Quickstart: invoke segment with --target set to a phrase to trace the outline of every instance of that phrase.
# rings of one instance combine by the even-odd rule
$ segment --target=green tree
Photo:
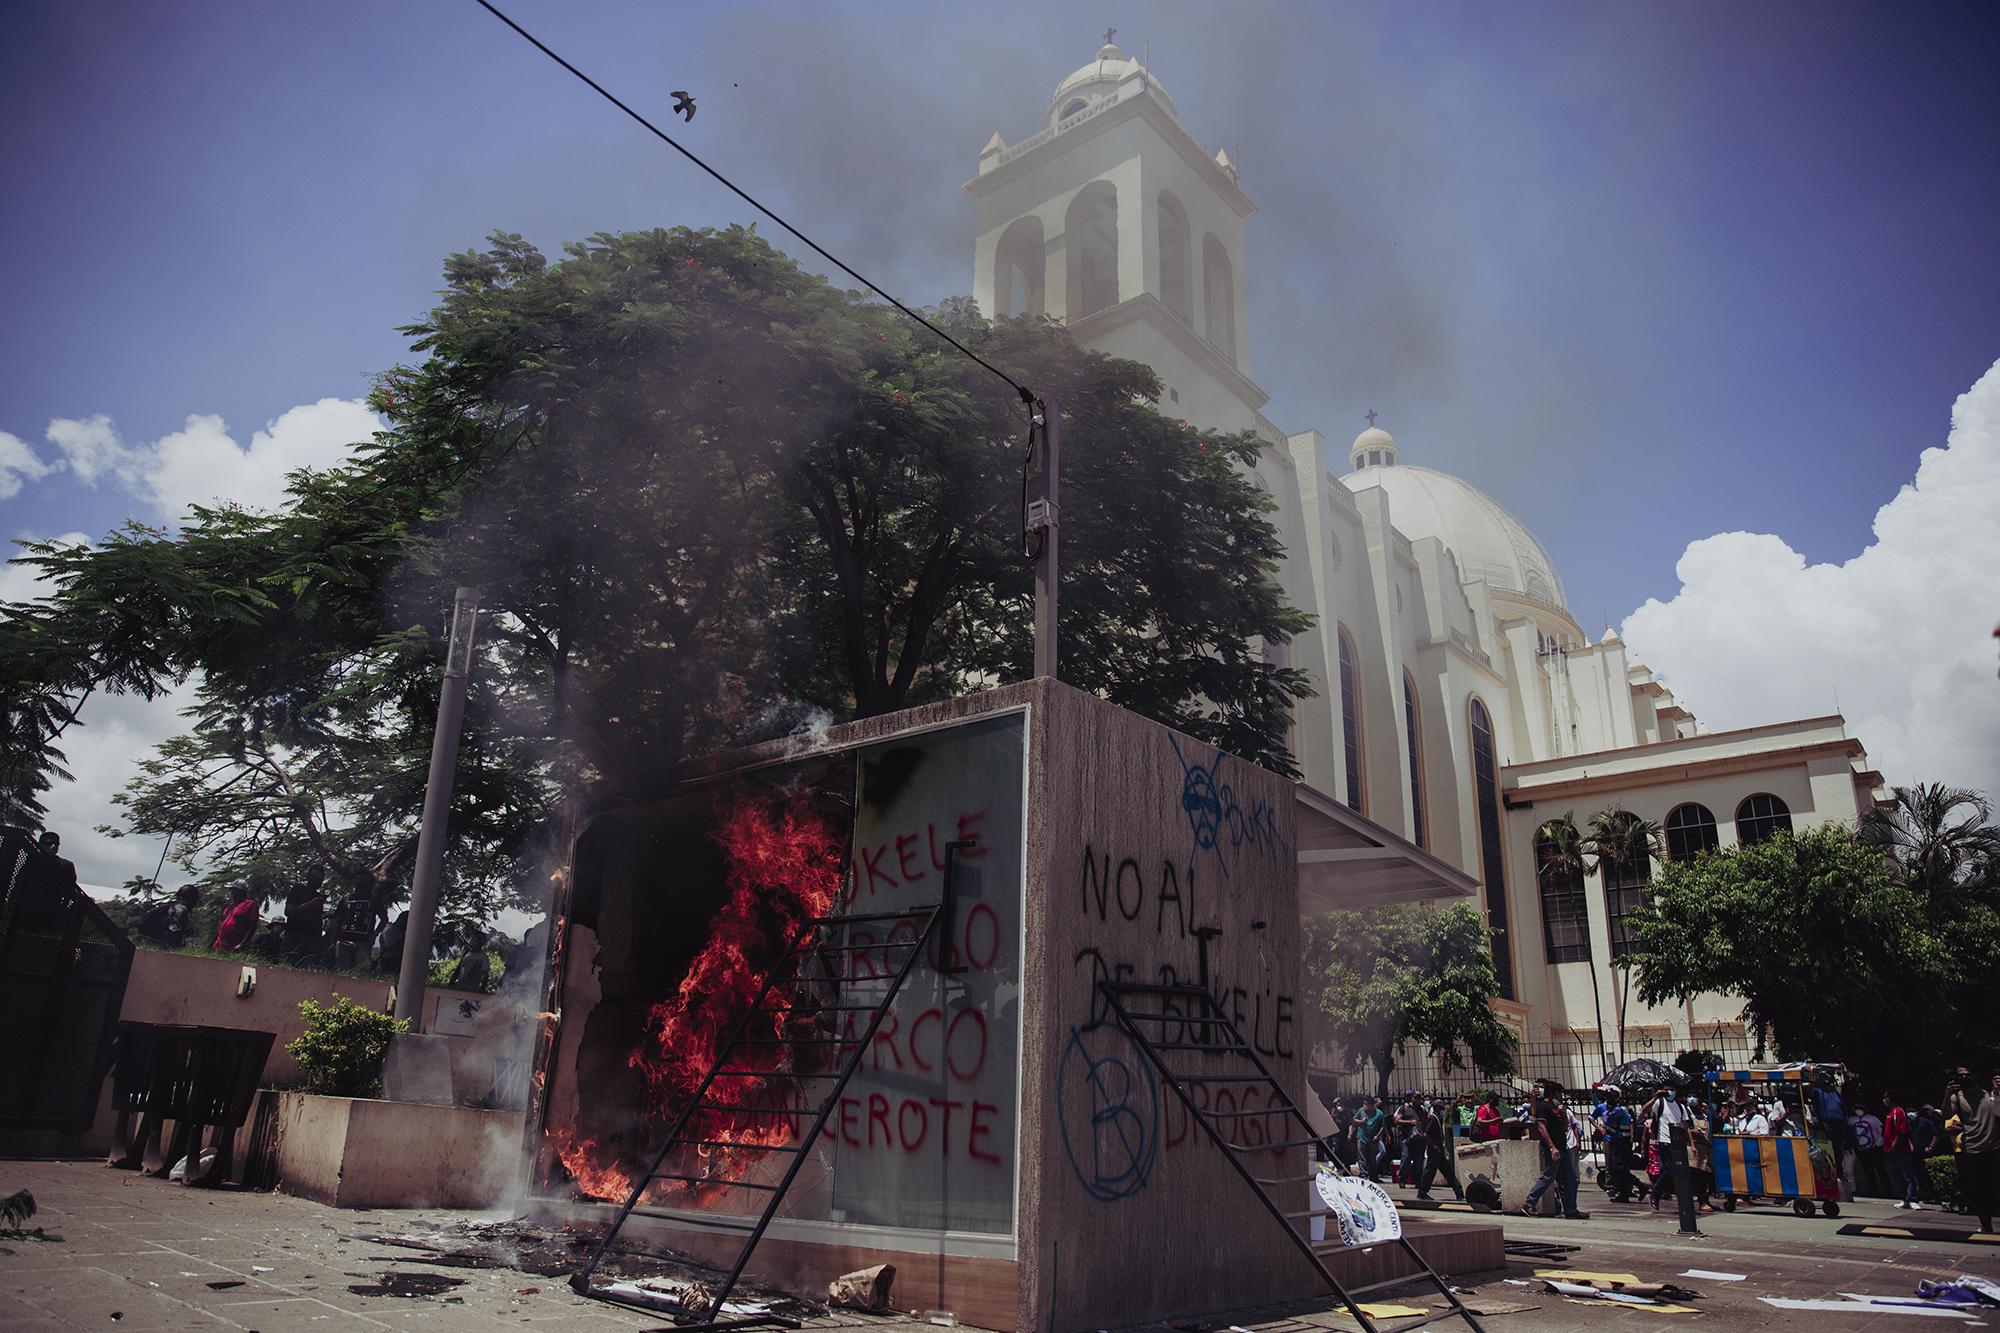
[[[649,782],[688,755],[785,731],[806,704],[856,716],[1024,676],[1029,660],[1029,583],[1017,546],[1025,408],[994,379],[876,305],[808,273],[745,228],[596,235],[552,262],[514,235],[450,259],[439,305],[406,331],[420,360],[382,374],[371,401],[387,422],[343,468],[295,475],[277,513],[197,509],[176,535],[128,527],[96,549],[29,547],[53,597],[0,616],[0,679],[9,689],[0,763],[14,804],[29,814],[60,771],[59,738],[94,689],[153,693],[199,678],[190,731],[159,754],[125,798],[133,830],[176,833],[177,847],[238,872],[315,858],[351,881],[377,882],[413,832],[452,588],[482,588],[481,640],[447,865],[495,867],[522,853],[559,791]],[[1305,676],[1267,663],[1265,650],[1310,623],[1282,600],[1268,503],[1244,472],[1259,448],[1251,438],[1204,435],[1158,415],[1152,372],[1075,348],[1056,325],[983,321],[963,302],[937,312],[956,332],[1064,401],[1067,465],[1063,639],[1068,680],[1260,762],[1289,768],[1282,740]]]
[[[1388,1096],[1397,1051],[1407,1042],[1428,1045],[1449,1069],[1460,1068],[1468,1051],[1474,1068],[1500,1078],[1514,1073],[1516,1042],[1489,1006],[1499,994],[1489,933],[1479,912],[1467,904],[1440,907],[1413,905],[1327,913],[1307,919],[1303,970],[1305,997],[1322,1013],[1330,1040],[1351,1058],[1366,1056],[1377,1071],[1379,1095]]]
[[[1950,973],[1967,964],[1949,937],[1937,931],[1922,895],[1891,876],[1881,854],[1844,825],[1830,824],[1662,867],[1641,910],[1628,921],[1633,967],[1642,1001],[1684,1001],[1706,991],[1743,996],[1745,1021],[1783,1057],[1843,1061],[1886,1086],[1929,1086],[1950,1034],[1973,1026],[1948,1008]]]

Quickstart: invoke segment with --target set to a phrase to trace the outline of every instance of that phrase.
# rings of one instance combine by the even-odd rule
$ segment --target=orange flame
[[[758,998],[781,947],[795,939],[805,920],[829,912],[842,888],[847,848],[835,825],[803,804],[774,796],[745,795],[718,806],[715,839],[725,852],[728,899],[710,922],[708,936],[671,998],[650,1006],[644,1039],[628,1060],[646,1082],[645,1119],[658,1130],[673,1122],[717,1061],[723,1046]],[[707,1089],[703,1108],[690,1117],[682,1137],[730,1146],[698,1146],[691,1158],[666,1170],[716,1179],[717,1185],[742,1177],[764,1154],[735,1148],[765,1149],[789,1143],[799,1134],[805,1112],[799,1083],[789,1076],[787,1046],[768,1044],[740,1046],[731,1057],[731,1068],[754,1071],[754,1076],[717,1078]],[[615,1165],[615,1153],[597,1140],[551,1129],[557,1155],[586,1195],[621,1200],[631,1192],[633,1177]],[[775,986],[744,1030],[744,1037],[771,1043],[795,1024],[789,990]],[[688,1194],[702,1204],[720,1190],[684,1182],[661,1182],[647,1195]]]

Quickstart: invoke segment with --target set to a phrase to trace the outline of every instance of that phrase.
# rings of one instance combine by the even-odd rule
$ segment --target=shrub
[[[300,1011],[306,1022],[306,1032],[284,1048],[304,1069],[306,1092],[368,1099],[380,1095],[382,1066],[392,1035],[408,1030],[409,1023],[357,1004],[344,995],[336,994],[333,1006],[323,1006],[308,998],[300,1002]]]
[[[1963,1203],[1959,1187],[1957,1158],[1950,1154],[1941,1154],[1925,1158],[1922,1167],[1926,1188],[1922,1196],[1956,1208]]]

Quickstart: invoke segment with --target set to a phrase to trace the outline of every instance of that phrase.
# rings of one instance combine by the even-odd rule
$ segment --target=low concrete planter
[[[337,1097],[287,1092],[279,1094],[276,1136],[276,1180],[280,1190],[337,1207],[490,1209],[508,1203],[520,1179],[523,1113]]]

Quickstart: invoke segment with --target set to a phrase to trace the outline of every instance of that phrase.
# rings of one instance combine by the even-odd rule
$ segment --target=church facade
[[[1504,997],[1495,1007],[1524,1042],[1575,1045],[1577,1082],[1621,1059],[1742,1037],[1739,1000],[1714,994],[1680,1006],[1643,1006],[1624,983],[1622,923],[1648,876],[1541,874],[1540,830],[1551,819],[1622,808],[1663,825],[1668,856],[1684,857],[1830,821],[1851,822],[1876,802],[1881,780],[1837,715],[1711,734],[1609,629],[1592,641],[1568,610],[1554,561],[1526,526],[1471,482],[1403,459],[1402,445],[1372,421],[1339,456],[1347,470],[1337,476],[1319,430],[1284,431],[1265,412],[1267,397],[1248,373],[1245,224],[1254,211],[1227,153],[1208,153],[1181,124],[1170,95],[1141,63],[1110,44],[1058,85],[1037,132],[1011,146],[995,133],[966,188],[976,201],[975,296],[986,313],[1059,318],[1081,345],[1152,365],[1164,385],[1160,410],[1204,429],[1255,431],[1265,442],[1253,479],[1273,500],[1288,552],[1280,578],[1294,603],[1317,617],[1313,631],[1270,652],[1309,672],[1318,694],[1297,709],[1291,747],[1307,784],[1451,864],[1479,883]]]

